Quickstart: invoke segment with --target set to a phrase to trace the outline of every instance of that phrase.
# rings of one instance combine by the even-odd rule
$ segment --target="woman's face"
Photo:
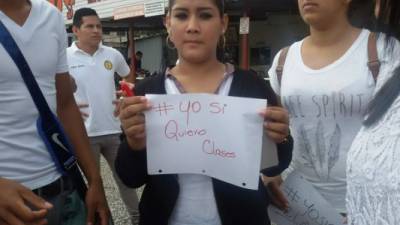
[[[224,35],[228,20],[227,16],[221,16],[217,7],[213,0],[176,0],[166,19],[166,26],[171,40],[177,49],[179,54],[183,59],[196,63],[202,62],[216,56],[216,49],[221,36]]]
[[[302,17],[305,22],[311,26],[318,26],[323,27],[323,26],[331,23],[339,17],[347,17],[347,13],[349,5],[352,0],[298,0],[298,6]]]

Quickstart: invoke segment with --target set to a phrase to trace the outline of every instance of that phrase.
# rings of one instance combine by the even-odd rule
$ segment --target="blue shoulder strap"
[[[84,180],[77,164],[72,147],[69,143],[61,125],[51,110],[40,88],[26,60],[12,36],[2,22],[0,20],[0,42],[8,53],[18,68],[22,77],[39,112],[40,116],[37,123],[39,135],[41,136],[48,149],[51,156],[59,171],[64,175],[69,175],[74,182],[75,187],[82,200],[85,201],[85,199],[87,188]]]
[[[37,122],[38,133],[42,138],[48,149],[50,154],[58,169],[63,175],[74,166],[76,162],[76,159],[74,155],[73,150],[69,142],[61,125],[56,117],[49,107],[45,98],[26,60],[12,36],[2,22],[0,20],[0,42],[8,53],[18,68],[22,77],[39,112],[40,116]]]
[[[24,81],[41,116],[44,118],[48,118],[52,117],[52,112],[49,107],[45,98],[42,93],[26,60],[15,41],[12,37],[10,33],[3,23],[0,20],[0,42],[8,53],[17,66]]]

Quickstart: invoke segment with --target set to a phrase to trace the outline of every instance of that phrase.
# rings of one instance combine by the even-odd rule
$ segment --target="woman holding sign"
[[[217,47],[227,28],[228,18],[224,13],[224,0],[171,0],[169,12],[166,18],[166,25],[168,33],[167,43],[176,48],[179,55],[179,64],[166,72],[146,79],[137,85],[135,89],[136,96],[122,99],[120,118],[127,137],[126,141],[121,145],[116,162],[116,169],[120,177],[128,186],[137,187],[146,185],[140,204],[141,225],[185,225],[189,224],[204,225],[262,225],[269,224],[266,208],[269,202],[269,198],[264,186],[259,184],[258,190],[250,190],[238,187],[204,175],[181,174],[177,175],[149,175],[147,171],[145,122],[143,112],[151,108],[149,103],[143,95],[148,94],[163,94],[204,93],[263,99],[267,99],[271,106],[264,110],[261,116],[265,119],[265,133],[277,144],[279,151],[280,167],[263,171],[267,175],[274,176],[287,167],[291,159],[292,143],[288,134],[288,116],[286,111],[281,108],[272,106],[278,104],[273,92],[262,79],[246,71],[236,70],[232,65],[221,63],[217,58]],[[189,159],[176,158],[176,161]]]
[[[377,91],[368,109],[366,118],[360,131],[356,137],[349,151],[347,162],[347,194],[348,224],[355,225],[400,225],[400,165],[399,161],[400,157],[400,91],[400,2],[396,0],[377,0],[375,13],[378,19],[377,31],[382,32],[378,37],[386,42],[380,46],[386,52],[380,56],[379,60],[385,69],[381,71],[377,84]]]

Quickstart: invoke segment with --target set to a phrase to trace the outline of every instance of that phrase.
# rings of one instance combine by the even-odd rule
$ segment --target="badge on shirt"
[[[112,62],[108,60],[105,60],[104,65],[104,67],[108,70],[112,70],[113,66]]]

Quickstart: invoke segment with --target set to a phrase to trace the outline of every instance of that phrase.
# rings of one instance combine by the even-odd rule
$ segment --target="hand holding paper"
[[[122,127],[126,135],[128,143],[133,150],[139,150],[144,149],[146,145],[145,136],[145,121],[143,113],[147,110],[151,108],[150,104],[145,97],[134,96],[132,97],[126,98],[121,101],[121,107],[120,118]]]
[[[268,189],[271,194],[271,200],[272,204],[283,211],[287,211],[289,207],[289,204],[287,199],[285,195],[281,189],[281,186],[283,182],[282,178],[280,175],[275,177],[267,177],[263,175],[262,176],[264,184]]]
[[[117,98],[117,100],[113,101],[113,103],[115,106],[114,115],[115,117],[119,117],[120,112],[121,108],[121,102],[124,98],[125,97],[130,97],[134,96],[134,89],[133,91],[134,85],[135,84],[124,81],[120,81],[119,83],[121,89],[116,92]]]
[[[284,108],[280,107],[268,107],[266,110],[261,113],[264,117],[265,119],[264,128],[267,135],[276,143],[280,143],[285,140],[285,139],[289,134],[289,118],[288,113]]]
[[[181,173],[204,174],[241,187],[254,190],[258,188],[264,119],[258,112],[266,106],[266,100],[258,99],[242,98],[203,94],[187,94],[183,95],[145,95],[154,104],[152,109],[146,112],[148,174],[172,174]]]
[[[289,203],[288,211],[284,212],[271,205],[268,209],[271,221],[279,225],[301,225],[305,224],[310,225],[341,225],[343,222],[343,218],[319,193],[314,187],[297,173],[293,171],[286,179],[281,187]]]

